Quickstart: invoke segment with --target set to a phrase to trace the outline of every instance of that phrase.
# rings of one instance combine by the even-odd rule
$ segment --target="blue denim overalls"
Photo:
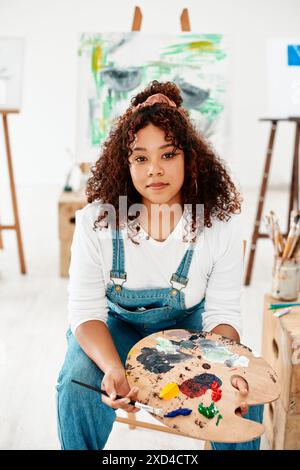
[[[202,315],[205,305],[205,299],[201,300],[198,304],[186,310],[184,289],[188,282],[188,274],[194,251],[194,245],[189,245],[177,270],[171,277],[170,286],[166,288],[144,289],[128,289],[124,286],[127,278],[125,267],[124,245],[122,234],[119,230],[112,230],[113,262],[109,283],[106,292],[109,307],[107,324],[120,357],[124,365],[128,353],[133,346],[144,337],[157,331],[176,328],[181,329],[202,330]],[[104,374],[84,352],[79,345],[76,338],[69,329],[66,335],[68,343],[68,348],[64,363],[58,378],[56,388],[57,419],[58,433],[62,449],[83,450],[99,450],[103,449],[111,431],[116,415],[114,410],[103,403],[99,395],[90,391],[71,382],[72,378],[99,387]],[[218,450],[259,449],[260,439],[248,442],[236,444],[212,443],[212,448]],[[263,406],[252,406],[245,417],[262,423]]]

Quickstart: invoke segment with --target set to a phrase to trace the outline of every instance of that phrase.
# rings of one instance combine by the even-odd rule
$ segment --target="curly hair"
[[[159,82],[154,80],[146,88],[131,99],[131,104],[123,115],[121,115],[111,129],[108,137],[103,144],[102,152],[99,158],[91,168],[91,175],[88,180],[86,190],[87,199],[89,203],[96,201],[113,205],[116,212],[116,223],[118,228],[121,224],[119,210],[119,195],[127,196],[128,206],[137,203],[141,203],[142,196],[137,192],[132,182],[128,159],[132,153],[131,146],[134,141],[136,132],[151,123],[165,131],[165,139],[184,151],[184,181],[181,189],[183,204],[188,204],[192,206],[192,224],[195,229],[196,223],[195,204],[204,204],[203,224],[207,227],[212,227],[212,218],[216,217],[220,220],[230,220],[231,214],[240,213],[242,198],[231,178],[223,160],[217,156],[211,145],[205,139],[195,128],[189,117],[189,112],[181,106],[183,101],[178,87],[172,82]],[[157,93],[162,93],[175,102],[177,107],[171,107],[163,103],[159,103],[134,109],[139,103],[143,103],[148,97]],[[93,229],[104,227],[102,221],[108,216],[106,211],[101,213],[95,221]],[[131,217],[127,215],[127,220],[131,220],[128,226],[138,219],[138,215]],[[139,225],[135,223],[135,233],[140,229]]]

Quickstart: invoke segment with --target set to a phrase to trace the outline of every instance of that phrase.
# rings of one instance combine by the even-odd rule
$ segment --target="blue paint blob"
[[[175,410],[174,410],[164,415],[164,417],[175,417],[181,415],[186,416],[190,414],[191,414],[192,410],[187,408],[180,408]]]

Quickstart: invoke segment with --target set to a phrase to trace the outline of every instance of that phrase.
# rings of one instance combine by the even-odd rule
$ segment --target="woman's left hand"
[[[239,390],[240,394],[242,400],[241,405],[236,412],[237,416],[242,416],[248,412],[248,405],[247,401],[248,391],[248,383],[240,376],[236,375],[232,377],[231,383],[235,388]]]

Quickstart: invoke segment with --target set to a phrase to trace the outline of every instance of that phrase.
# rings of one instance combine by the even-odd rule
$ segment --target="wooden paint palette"
[[[134,346],[128,354],[126,362],[126,374],[129,385],[139,387],[138,401],[163,410],[165,414],[180,408],[193,410],[188,416],[162,417],[151,415],[164,424],[194,438],[219,442],[245,442],[259,437],[264,431],[264,425],[236,415],[235,410],[239,408],[242,400],[239,391],[231,385],[231,380],[234,375],[242,376],[247,382],[249,389],[247,400],[249,405],[269,403],[277,399],[280,394],[280,387],[276,373],[262,357],[255,357],[249,348],[222,336],[211,333],[188,330],[166,330],[146,336]],[[172,390],[177,389],[177,395],[172,398],[160,398],[161,391],[169,384],[175,384]],[[205,409],[206,417],[198,411],[200,403]],[[208,407],[215,412],[209,414]]]

